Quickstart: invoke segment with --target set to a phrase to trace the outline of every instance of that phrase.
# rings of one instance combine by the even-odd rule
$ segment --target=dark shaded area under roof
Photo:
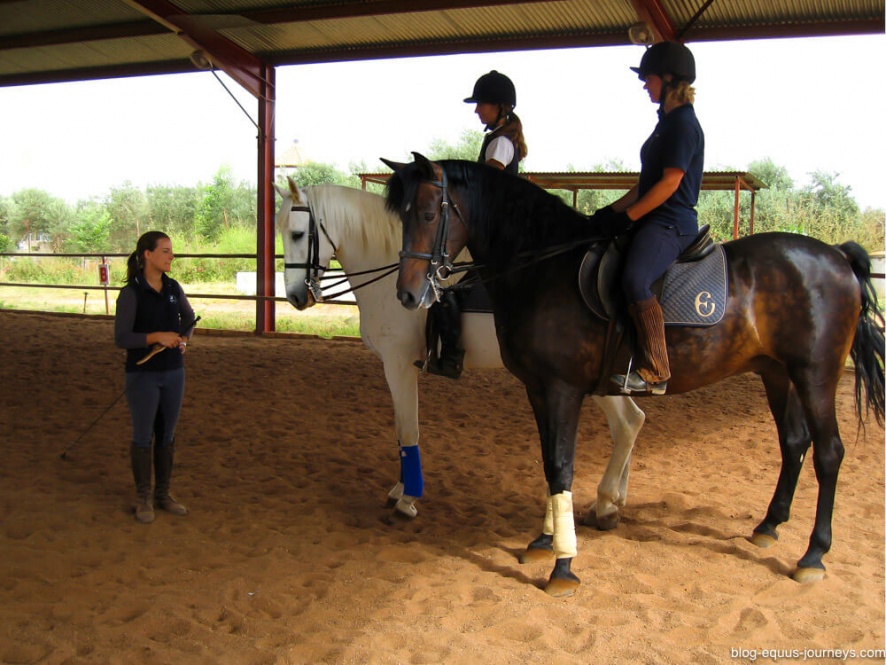
[[[378,0],[281,2],[270,0],[81,0],[0,0],[0,86],[193,71],[192,53],[201,49],[219,69],[239,68],[254,69],[257,61],[269,66],[423,55],[629,44],[628,29],[644,21],[652,38],[697,41],[882,33],[885,29],[883,0],[658,0]]]

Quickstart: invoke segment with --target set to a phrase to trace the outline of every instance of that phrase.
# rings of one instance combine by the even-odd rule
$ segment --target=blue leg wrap
[[[418,445],[411,446],[401,446],[400,450],[401,472],[401,479],[404,485],[404,494],[418,498],[422,497],[423,491],[423,479],[419,449]]]

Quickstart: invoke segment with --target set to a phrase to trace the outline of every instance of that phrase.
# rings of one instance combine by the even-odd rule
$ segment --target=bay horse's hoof
[[[573,574],[569,572],[569,576],[565,578],[550,578],[544,589],[547,594],[553,597],[568,597],[572,596],[580,585],[580,580]]]
[[[521,564],[542,563],[548,563],[554,556],[553,549],[548,547],[536,547],[530,546],[519,556],[519,561]]]
[[[825,568],[820,568],[800,567],[793,573],[792,577],[796,582],[803,583],[807,583],[819,581],[825,577]]]
[[[544,590],[546,593],[554,597],[568,597],[573,595],[580,584],[579,578],[570,571],[572,558],[560,558],[556,560],[552,573]]]
[[[768,548],[777,544],[777,538],[771,535],[758,532],[754,532],[749,539],[751,543],[761,548]]]

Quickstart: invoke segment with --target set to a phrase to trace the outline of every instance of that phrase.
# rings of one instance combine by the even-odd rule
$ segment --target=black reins
[[[336,288],[343,284],[348,282],[351,277],[367,275],[384,272],[374,278],[324,297],[320,281],[321,275],[329,268],[320,263],[319,241],[321,231],[333,249],[333,255],[337,254],[338,248],[325,227],[321,221],[317,221],[310,205],[298,205],[292,204],[290,212],[305,212],[309,215],[308,238],[308,256],[306,262],[284,263],[284,269],[305,269],[307,273],[305,283],[311,291],[317,303],[336,299],[383,279],[398,270],[398,264],[392,264],[368,270],[351,273],[344,272],[343,276],[330,284],[329,288]]]

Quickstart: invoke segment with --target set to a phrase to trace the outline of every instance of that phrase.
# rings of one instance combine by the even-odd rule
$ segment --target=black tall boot
[[[131,465],[137,493],[137,502],[135,510],[135,517],[138,522],[147,524],[153,522],[155,518],[151,497],[152,452],[150,447],[142,447],[131,445]]]
[[[458,379],[463,371],[464,350],[461,343],[461,321],[459,304],[454,291],[447,289],[442,292],[442,299],[439,304],[438,321],[440,331],[441,347],[439,358],[431,356],[428,363],[428,373],[438,375],[453,379]]]
[[[154,459],[156,482],[154,493],[154,505],[175,515],[183,516],[188,514],[188,509],[182,504],[176,501],[169,492],[174,458],[174,444],[160,445],[155,441],[154,452]]]

